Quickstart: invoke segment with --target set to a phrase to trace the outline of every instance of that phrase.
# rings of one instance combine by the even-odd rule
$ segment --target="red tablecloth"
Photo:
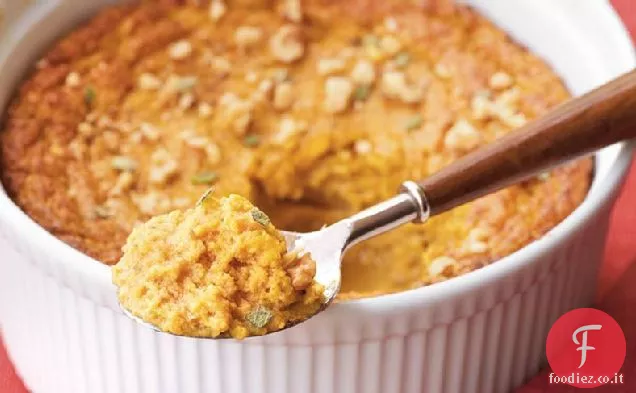
[[[636,162],[632,167],[631,174],[614,211],[606,253],[605,263],[601,273],[598,308],[603,309],[615,318],[624,330],[627,340],[627,356],[623,370],[625,384],[620,386],[615,385],[592,389],[594,391],[618,393],[636,392],[636,310],[636,287],[632,284],[636,282]],[[18,377],[7,356],[0,337],[0,393],[28,393]],[[517,393],[553,393],[580,392],[578,388],[568,387],[564,385],[548,385],[547,371],[533,378],[528,384],[518,390]],[[636,40],[636,2],[632,0],[612,0],[612,1]]]

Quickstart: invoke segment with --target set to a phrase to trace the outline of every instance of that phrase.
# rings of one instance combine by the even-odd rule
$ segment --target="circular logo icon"
[[[626,352],[626,343],[624,334],[618,323],[608,314],[599,310],[590,308],[583,308],[570,311],[559,318],[552,327],[548,335],[546,345],[546,355],[553,372],[549,375],[550,383],[560,383],[582,388],[591,388],[600,386],[610,383],[622,383],[622,375],[617,374],[624,363]]]

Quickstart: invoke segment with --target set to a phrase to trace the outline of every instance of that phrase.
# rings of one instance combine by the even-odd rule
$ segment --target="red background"
[[[636,278],[636,164],[634,164],[628,181],[615,208],[606,253],[605,263],[601,275],[597,308],[603,309],[615,318],[624,330],[627,341],[627,358],[622,370],[625,384],[620,386],[607,386],[587,390],[592,391],[618,393],[636,392],[636,311]],[[0,337],[0,393],[28,393],[10,362],[4,349]],[[533,378],[526,386],[519,389],[516,393],[573,393],[582,391],[577,388],[560,385],[548,385],[548,370]],[[611,0],[635,39],[636,39],[636,0]]]

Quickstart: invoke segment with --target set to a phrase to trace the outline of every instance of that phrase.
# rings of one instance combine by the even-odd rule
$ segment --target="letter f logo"
[[[593,330],[601,330],[602,326],[600,325],[586,325],[582,326],[575,330],[572,336],[572,341],[576,344],[581,346],[577,348],[577,351],[581,351],[581,360],[580,365],[577,367],[580,368],[585,364],[586,360],[586,355],[588,350],[595,350],[595,348],[587,345],[588,341],[588,331]],[[578,333],[582,333],[582,339],[580,343],[577,337]]]

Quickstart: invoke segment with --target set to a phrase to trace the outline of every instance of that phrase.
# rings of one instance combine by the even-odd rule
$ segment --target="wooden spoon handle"
[[[418,183],[423,190],[430,208],[430,214],[437,214],[540,173],[555,166],[613,144],[627,139],[636,138],[636,71],[633,71],[581,97],[570,101],[558,107],[546,115],[486,146],[465,156],[437,173]]]

